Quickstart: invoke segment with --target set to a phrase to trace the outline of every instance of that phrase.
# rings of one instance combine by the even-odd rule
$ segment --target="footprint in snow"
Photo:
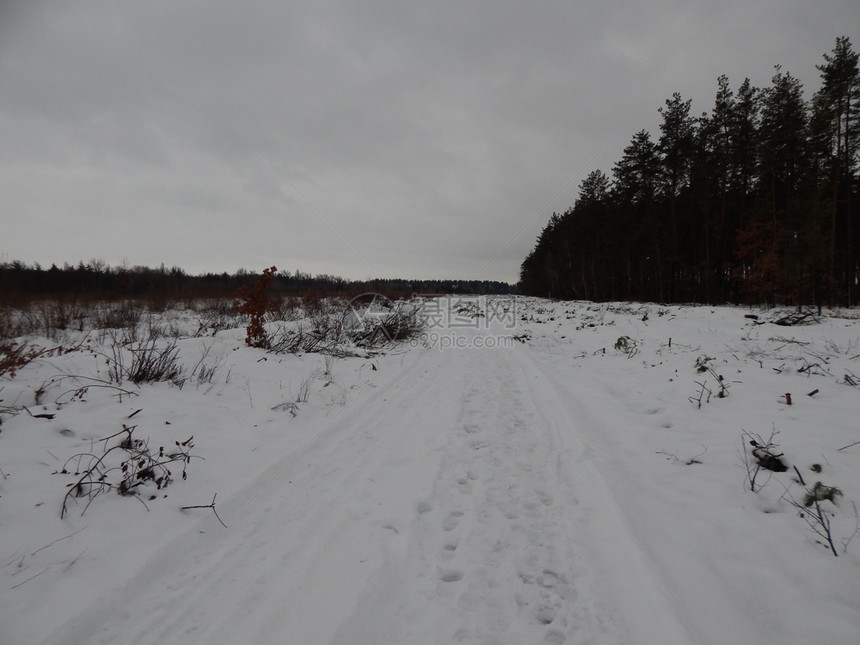
[[[531,617],[538,623],[542,625],[548,625],[552,623],[556,620],[557,613],[556,608],[544,601],[532,608],[526,594],[519,593],[515,595],[515,600],[519,608],[527,616]]]
[[[542,490],[538,489],[535,492],[539,500],[544,506],[551,506],[554,500],[552,495]]]
[[[537,582],[541,587],[548,588],[555,588],[562,580],[560,576],[554,572],[548,569],[544,569],[541,576],[538,577]]]
[[[439,577],[440,581],[448,583],[453,582],[457,582],[463,579],[464,575],[461,571],[457,570],[447,569],[442,569],[439,573]]]
[[[537,608],[535,612],[535,617],[542,625],[549,625],[556,619],[556,611],[553,607],[546,605],[542,605]]]
[[[465,514],[461,511],[451,511],[447,517],[443,520],[442,527],[444,531],[451,531],[455,529],[459,524],[460,518]]]
[[[466,476],[467,477],[459,477],[456,481],[459,491],[464,494],[468,494],[472,493],[473,489],[472,484],[470,479]]]
[[[544,639],[544,643],[548,645],[563,645],[566,641],[566,636],[561,632],[554,629],[549,631],[546,635]]]

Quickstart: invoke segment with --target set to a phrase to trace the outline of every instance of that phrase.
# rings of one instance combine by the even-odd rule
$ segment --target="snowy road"
[[[547,379],[525,346],[508,349],[412,350],[379,385],[363,387],[297,454],[287,455],[218,507],[230,529],[187,533],[142,565],[132,587],[111,591],[70,627],[65,625],[49,643],[84,643],[152,643],[281,643],[361,645],[400,643],[687,643],[692,641],[677,620],[603,482],[588,461],[601,430],[588,415],[588,406]],[[591,424],[586,441],[582,424]]]

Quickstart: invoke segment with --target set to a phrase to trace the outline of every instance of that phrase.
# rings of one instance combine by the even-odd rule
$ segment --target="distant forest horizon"
[[[62,298],[101,299],[110,300],[133,298],[162,302],[208,298],[231,298],[240,288],[256,285],[263,271],[240,269],[235,272],[188,274],[182,267],[112,266],[101,260],[93,259],[73,265],[64,262],[62,268],[53,263],[47,270],[37,263],[29,265],[20,260],[0,263],[0,300],[8,303],[23,302],[35,299]],[[371,292],[394,298],[425,294],[510,294],[515,292],[515,286],[504,282],[485,280],[448,280],[392,279],[348,280],[334,275],[297,272],[277,271],[270,286],[273,295],[308,297],[351,296]]]

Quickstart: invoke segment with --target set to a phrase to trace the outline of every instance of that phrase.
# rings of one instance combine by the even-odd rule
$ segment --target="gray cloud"
[[[758,85],[768,84],[773,65],[780,62],[814,89],[818,81],[815,66],[839,34],[853,36],[860,19],[852,0],[825,0],[813,6],[798,0],[614,2],[286,2],[7,2],[0,8],[0,165],[0,258],[48,263],[101,258],[114,263],[179,265],[193,271],[277,266],[354,277],[475,277],[516,281],[519,264],[551,212],[572,205],[579,179],[596,167],[608,171],[636,130],[657,128],[657,109],[674,90],[693,99],[696,111],[709,111],[719,73],[729,74],[735,86],[747,75]]]

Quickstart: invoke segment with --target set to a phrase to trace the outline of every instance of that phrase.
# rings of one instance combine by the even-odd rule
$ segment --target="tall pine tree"
[[[822,85],[813,98],[813,140],[823,173],[827,177],[830,221],[829,225],[830,247],[830,271],[834,286],[839,284],[850,306],[855,301],[854,286],[858,277],[858,268],[855,256],[855,229],[852,208],[852,195],[857,174],[860,145],[860,68],[858,64],[858,54],[854,52],[848,37],[839,37],[831,54],[824,54],[826,64],[816,66],[821,73]]]

